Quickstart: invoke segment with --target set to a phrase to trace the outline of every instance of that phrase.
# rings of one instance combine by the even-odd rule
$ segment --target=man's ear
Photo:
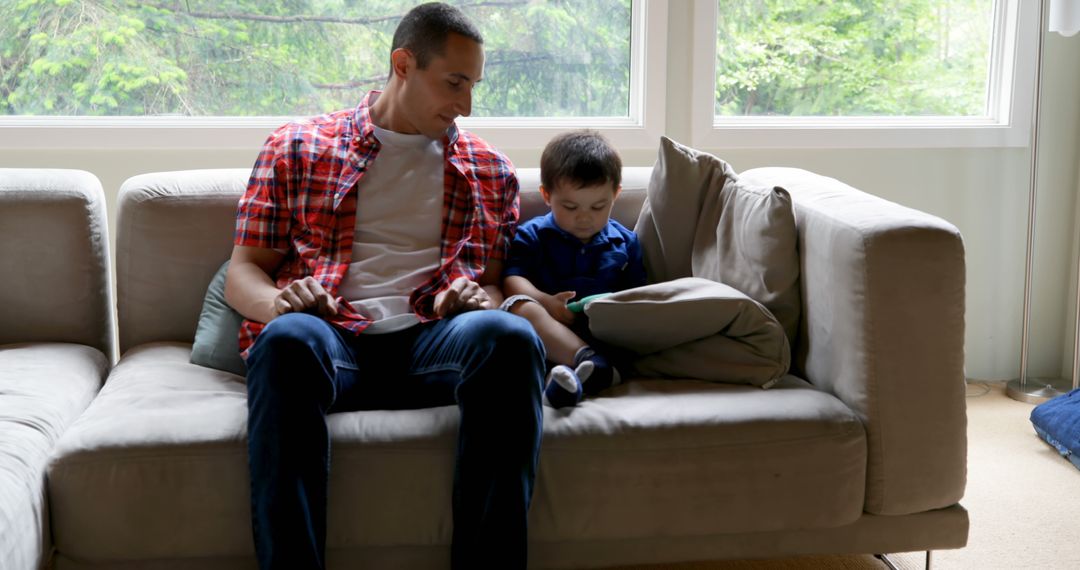
[[[549,191],[545,187],[542,183],[539,187],[539,190],[546,205],[549,207],[551,206],[551,199]]]
[[[391,53],[391,60],[392,74],[404,79],[414,67],[415,59],[411,51],[405,48],[398,48]]]
[[[617,199],[622,190],[622,189],[621,185],[617,185],[615,188],[613,196],[613,200]]]

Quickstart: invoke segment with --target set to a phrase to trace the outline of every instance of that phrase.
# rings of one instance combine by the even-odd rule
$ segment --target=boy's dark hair
[[[392,41],[391,52],[399,48],[406,48],[412,52],[420,69],[426,69],[433,56],[444,54],[447,38],[450,33],[456,33],[483,45],[483,39],[477,28],[458,8],[439,2],[432,2],[419,5],[410,10],[402,19],[396,28]]]
[[[610,183],[616,189],[621,183],[622,161],[610,142],[598,132],[593,130],[578,130],[558,135],[548,143],[543,151],[540,162],[541,174],[541,182],[548,192],[554,190],[557,184],[570,184],[577,188]]]

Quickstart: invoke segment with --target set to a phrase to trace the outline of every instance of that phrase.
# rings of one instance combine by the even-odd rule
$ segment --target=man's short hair
[[[547,144],[541,156],[541,182],[549,192],[553,191],[557,184],[570,185],[577,188],[606,184],[610,184],[616,189],[621,183],[622,160],[609,141],[596,130],[577,130],[558,135]]]
[[[409,49],[416,59],[419,69],[426,69],[433,56],[444,55],[447,38],[450,33],[459,34],[482,45],[483,39],[479,31],[473,24],[458,8],[439,2],[432,2],[419,5],[409,11],[402,19],[396,29],[392,40],[391,51],[401,48]]]

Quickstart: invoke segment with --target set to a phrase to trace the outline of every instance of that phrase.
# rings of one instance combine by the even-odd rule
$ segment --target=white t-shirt
[[[412,292],[427,280],[439,266],[444,192],[444,156],[442,143],[420,134],[402,134],[375,127],[374,132],[382,146],[375,161],[369,163],[368,170],[357,185],[357,213],[351,263],[339,288],[339,294],[347,300],[357,312],[374,321],[364,333],[379,334],[402,330],[420,322],[408,301]]]

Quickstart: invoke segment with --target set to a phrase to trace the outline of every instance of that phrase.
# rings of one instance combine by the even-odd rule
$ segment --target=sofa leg
[[[880,560],[891,570],[899,570],[899,569],[886,554],[875,554],[874,556]],[[926,553],[926,557],[925,570],[932,570],[932,551],[928,550]]]

